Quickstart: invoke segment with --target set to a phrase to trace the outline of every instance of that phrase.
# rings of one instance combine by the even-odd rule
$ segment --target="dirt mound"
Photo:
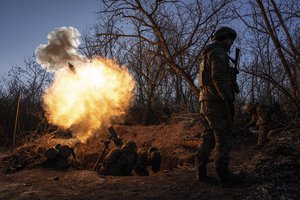
[[[141,148],[157,147],[161,153],[162,159],[161,168],[169,170],[176,167],[179,165],[192,165],[194,161],[194,152],[199,142],[199,138],[197,138],[202,128],[198,125],[192,126],[187,122],[182,122],[180,123],[164,125],[144,126],[137,125],[131,126],[118,125],[114,127],[119,136],[125,141],[131,140],[136,142],[137,146]],[[104,147],[103,141],[109,133],[105,131],[92,138],[84,144],[77,141],[71,137],[61,136],[61,133],[52,133],[44,135],[36,140],[27,143],[17,148],[13,154],[5,157],[1,160],[2,171],[13,168],[13,170],[28,169],[41,167],[46,158],[45,156],[46,150],[59,144],[64,145],[68,145],[74,148],[81,169],[91,170],[95,163],[99,154],[103,151]],[[115,146],[112,141],[106,153]]]
[[[149,126],[133,125],[135,126],[116,125],[114,128],[118,134],[124,141],[128,141],[132,140],[136,143],[138,148],[145,148],[156,147],[160,151],[162,158],[161,168],[168,170],[175,168],[179,165],[194,164],[194,152],[199,142],[199,134],[202,126],[196,125],[191,126],[191,124],[187,122],[182,122],[180,123],[155,125]],[[76,154],[83,169],[91,170],[93,167],[98,156],[104,150],[104,144],[100,141],[105,140],[107,133],[105,132],[97,137],[91,139],[85,144],[79,144],[76,148]],[[111,142],[107,151],[107,152],[116,145]]]
[[[300,143],[299,139],[300,137],[300,129],[295,129],[288,131],[283,131],[277,134],[272,136],[271,140],[262,148],[257,151],[249,161],[243,164],[248,173],[254,176],[257,184],[254,188],[255,188],[255,192],[260,199],[296,199],[300,197],[300,189],[299,191],[300,183]]]
[[[218,177],[215,171],[213,162],[208,163],[208,175],[216,180],[211,183],[199,183],[195,180],[194,153],[200,141],[199,136],[201,125],[194,125],[188,122],[165,124],[150,126],[143,126],[137,125],[131,126],[119,125],[113,126],[117,133],[126,141],[132,140],[136,142],[138,147],[148,148],[152,146],[158,148],[162,156],[162,170],[156,174],[151,174],[147,177],[132,176],[128,177],[104,177],[95,172],[91,171],[99,154],[103,149],[103,139],[107,138],[108,132],[104,132],[92,138],[85,144],[80,144],[69,136],[62,137],[58,132],[45,135],[16,149],[13,155],[8,154],[4,156],[0,154],[0,169],[7,169],[7,164],[14,160],[14,167],[19,166],[14,174],[0,174],[1,178],[0,183],[5,186],[0,189],[1,197],[7,197],[11,196],[9,188],[19,191],[22,195],[15,198],[49,197],[54,193],[58,195],[49,199],[57,199],[69,197],[79,198],[84,194],[90,199],[104,198],[111,199],[122,199],[126,198],[139,199],[260,199],[299,199],[300,173],[300,132],[299,128],[282,131],[270,136],[270,141],[261,149],[256,148],[254,135],[241,131],[235,133],[233,142],[235,147],[230,154],[230,168],[234,171],[246,171],[246,180],[234,189],[228,189],[220,188],[218,184]],[[58,144],[71,146],[75,149],[81,170],[57,171],[40,169],[45,158],[44,154],[47,148],[53,147]],[[33,190],[29,194],[22,184],[28,184]],[[114,147],[112,141],[108,150]],[[31,174],[28,179],[24,174]],[[154,194],[153,188],[156,190]]]
[[[36,139],[28,141],[24,144],[15,149],[13,153],[8,152],[2,153],[2,157],[0,160],[0,171],[6,173],[14,172],[19,170],[36,168],[40,168],[43,164],[46,159],[45,154],[48,149],[57,145],[57,144],[73,146],[78,142],[76,139],[72,139],[69,135],[67,136],[57,132],[46,134],[41,136]]]
[[[201,127],[199,126],[192,126],[192,128],[188,122],[182,122],[180,123],[172,124],[164,125],[166,124],[151,126],[136,126],[132,127],[126,126],[122,126],[116,127],[117,132],[126,140],[132,140],[136,142],[139,148],[140,147],[148,148],[152,146],[157,147],[161,153],[162,157],[162,169],[171,169],[177,167],[178,165],[193,164],[194,162],[194,153],[200,141],[199,138]]]

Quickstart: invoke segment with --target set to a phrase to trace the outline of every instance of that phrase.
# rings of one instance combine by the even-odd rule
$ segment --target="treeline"
[[[32,133],[40,133],[47,132],[52,127],[47,124],[47,120],[45,118],[42,106],[42,96],[43,90],[51,81],[51,74],[37,64],[34,57],[28,58],[24,61],[24,66],[13,66],[8,73],[8,77],[2,77],[1,81],[0,96],[0,143],[5,145],[10,144],[13,136],[13,133],[16,132],[16,141],[31,139]],[[15,128],[16,115],[17,109],[19,109],[17,126]]]
[[[197,83],[201,50],[210,42],[210,37],[219,26],[229,26],[237,30],[238,38],[235,45],[241,49],[239,82],[240,90],[236,100],[236,109],[240,109],[242,104],[246,101],[270,104],[276,101],[280,104],[290,117],[299,117],[300,113],[299,78],[300,66],[300,2],[296,0],[287,1],[279,0],[250,0],[246,2],[231,0],[193,0],[189,1],[179,0],[157,1],[125,0],[102,0],[97,20],[89,32],[85,33],[82,38],[81,53],[90,58],[98,56],[116,59],[120,65],[125,65],[136,79],[135,97],[127,121],[128,123],[155,124],[170,120],[175,116],[185,113],[198,113],[199,108]],[[1,138],[9,138],[13,130],[18,90],[21,94],[20,115],[20,122],[18,128],[19,135],[25,135],[30,132],[43,132],[49,128],[44,116],[41,101],[42,90],[51,82],[51,75],[41,68],[35,61],[34,57],[24,62],[24,67],[13,67],[10,72],[9,79],[2,79],[0,91],[1,123]],[[231,52],[234,56],[234,47]]]

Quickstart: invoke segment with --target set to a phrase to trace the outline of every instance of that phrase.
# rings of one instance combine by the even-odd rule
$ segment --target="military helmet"
[[[236,31],[235,31],[232,29],[228,27],[222,27],[218,29],[213,35],[211,39],[214,40],[220,41],[230,38],[234,40],[236,39],[237,35]]]
[[[51,148],[47,150],[46,153],[47,154],[45,154],[48,159],[52,160],[56,158],[57,158],[58,154],[58,152],[55,148]]]
[[[58,150],[59,151],[59,155],[61,155],[63,157],[67,158],[71,156],[73,150],[72,149],[72,148],[66,145],[62,145],[64,146],[60,146]]]
[[[253,103],[245,103],[244,107],[243,108],[244,111],[248,113],[254,112],[256,108],[256,105]]]
[[[133,141],[128,141],[125,143],[125,147],[126,146],[131,149],[131,150],[136,151],[136,149],[137,147],[135,142]]]

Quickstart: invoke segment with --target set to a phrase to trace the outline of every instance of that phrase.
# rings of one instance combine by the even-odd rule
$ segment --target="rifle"
[[[107,139],[100,141],[104,143],[104,148],[100,154],[99,155],[93,168],[93,171],[95,171],[99,163],[103,158],[105,154],[106,150],[107,150],[111,140],[113,140],[114,144],[118,147],[122,146],[124,143],[121,138],[120,138],[116,132],[113,127],[109,127],[108,129],[109,133],[109,135]]]
[[[233,88],[235,93],[238,94],[240,92],[239,89],[238,85],[237,84],[237,74],[239,74],[238,66],[240,53],[240,49],[238,48],[236,48],[235,53],[235,57],[234,59],[230,58],[231,62],[232,61],[234,65],[232,72],[233,82]]]
[[[239,73],[238,68],[240,53],[240,49],[238,48],[237,47],[235,52],[234,67],[235,71],[236,69],[237,75]]]

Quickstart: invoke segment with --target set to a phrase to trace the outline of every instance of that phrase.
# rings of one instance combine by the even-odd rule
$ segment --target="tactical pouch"
[[[210,76],[210,71],[207,66],[207,60],[205,55],[201,60],[200,64],[199,75],[199,88],[203,87],[204,86],[208,86],[212,84],[212,82]]]

